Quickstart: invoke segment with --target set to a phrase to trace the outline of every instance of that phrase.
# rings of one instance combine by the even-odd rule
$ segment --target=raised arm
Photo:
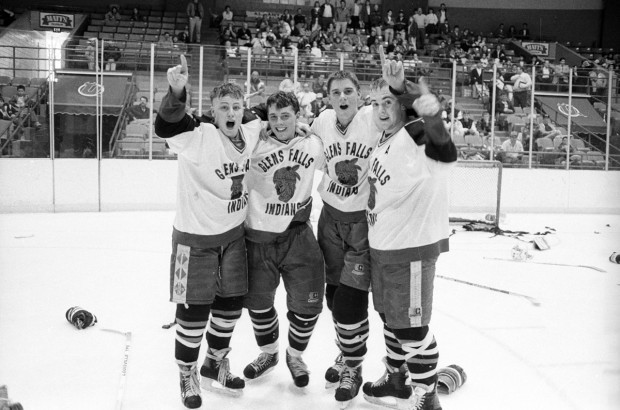
[[[155,131],[157,135],[163,138],[169,138],[187,131],[191,131],[195,128],[197,124],[193,117],[185,113],[185,104],[187,96],[185,87],[188,81],[188,71],[186,57],[181,53],[181,64],[168,69],[167,76],[169,87],[168,93],[164,97],[155,121]]]

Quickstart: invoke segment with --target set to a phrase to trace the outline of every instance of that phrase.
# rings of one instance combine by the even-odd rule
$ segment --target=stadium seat
[[[127,137],[118,141],[118,151],[120,156],[129,155],[143,155],[146,147],[144,139],[140,138]]]
[[[477,148],[481,148],[484,147],[484,143],[482,139],[479,135],[469,134],[471,135],[465,135],[464,138],[466,145]]]
[[[601,152],[597,151],[588,151],[585,155],[582,164],[592,166],[600,169],[604,168],[605,164],[605,160],[604,156]]]
[[[0,87],[11,84],[11,77],[7,76],[0,76]]]
[[[30,78],[26,77],[13,77],[11,81],[11,85],[15,86],[20,85],[29,86],[30,84]]]
[[[147,134],[148,130],[146,126],[142,124],[138,124],[130,123],[128,124],[127,124],[125,132],[126,136],[124,139],[127,138],[138,138],[145,139]]]

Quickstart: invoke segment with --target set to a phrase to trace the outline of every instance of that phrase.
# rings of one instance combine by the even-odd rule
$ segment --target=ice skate
[[[185,407],[192,409],[201,407],[202,403],[200,385],[198,380],[197,367],[194,363],[193,365],[179,365],[180,373],[180,380],[181,398]]]
[[[357,395],[362,384],[362,368],[361,364],[356,367],[351,367],[345,364],[340,376],[339,384],[335,392],[335,398],[338,403],[340,408],[343,409],[347,407],[352,399]]]
[[[290,372],[293,378],[294,384],[298,387],[304,387],[308,385],[309,379],[309,372],[307,366],[301,357],[292,356],[287,350],[286,357],[286,362]]]
[[[230,373],[229,366],[229,362],[226,356],[230,350],[230,348],[219,351],[215,355],[211,348],[208,350],[203,364],[200,370],[201,377],[201,387],[206,390],[236,396],[241,395],[245,384],[244,380]]]
[[[344,360],[341,352],[336,358],[332,366],[326,370],[325,377],[326,383],[325,388],[328,389],[332,388],[336,386],[340,379],[341,374],[344,367]]]
[[[252,380],[257,379],[267,374],[273,370],[279,361],[279,357],[278,352],[271,354],[263,352],[252,362],[246,366],[243,372],[246,379]]]
[[[400,410],[407,410],[416,408],[411,406],[412,388],[407,383],[407,371],[404,365],[399,368],[388,365],[386,358],[382,359],[387,369],[383,376],[375,382],[366,382],[363,387],[364,398],[369,402],[377,405]]]

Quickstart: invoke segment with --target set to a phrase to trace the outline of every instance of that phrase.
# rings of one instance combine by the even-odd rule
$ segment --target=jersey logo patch
[[[372,210],[375,206],[376,204],[376,198],[377,189],[375,185],[376,181],[377,183],[377,178],[374,178],[368,177],[368,179],[370,186],[370,193],[368,201],[368,208]]]
[[[296,165],[294,166],[287,166],[279,169],[274,173],[273,180],[278,198],[281,202],[288,202],[294,195],[296,187],[296,181],[301,179],[297,171],[301,165]]]
[[[308,303],[317,303],[319,300],[319,293],[317,292],[309,292],[308,299]]]
[[[338,178],[339,183],[348,186],[355,186],[358,182],[358,170],[361,170],[361,166],[357,165],[358,158],[353,158],[355,159],[341,161],[335,164],[335,171]]]
[[[354,275],[358,275],[360,276],[364,275],[365,268],[363,264],[355,264],[352,272]]]
[[[231,177],[232,181],[231,190],[231,200],[237,199],[241,197],[243,193],[243,180],[245,175],[239,175]]]

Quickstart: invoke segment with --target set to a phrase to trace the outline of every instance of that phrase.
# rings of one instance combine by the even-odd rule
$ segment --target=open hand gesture
[[[382,69],[382,74],[384,79],[388,84],[393,89],[401,92],[405,90],[405,78],[404,69],[403,65],[401,61],[387,60],[385,56],[383,47],[381,44],[379,47],[379,52]]]
[[[180,56],[181,64],[174,67],[169,68],[167,72],[167,78],[173,93],[178,97],[181,96],[185,87],[188,82],[188,72],[187,61],[185,55],[181,54]]]

